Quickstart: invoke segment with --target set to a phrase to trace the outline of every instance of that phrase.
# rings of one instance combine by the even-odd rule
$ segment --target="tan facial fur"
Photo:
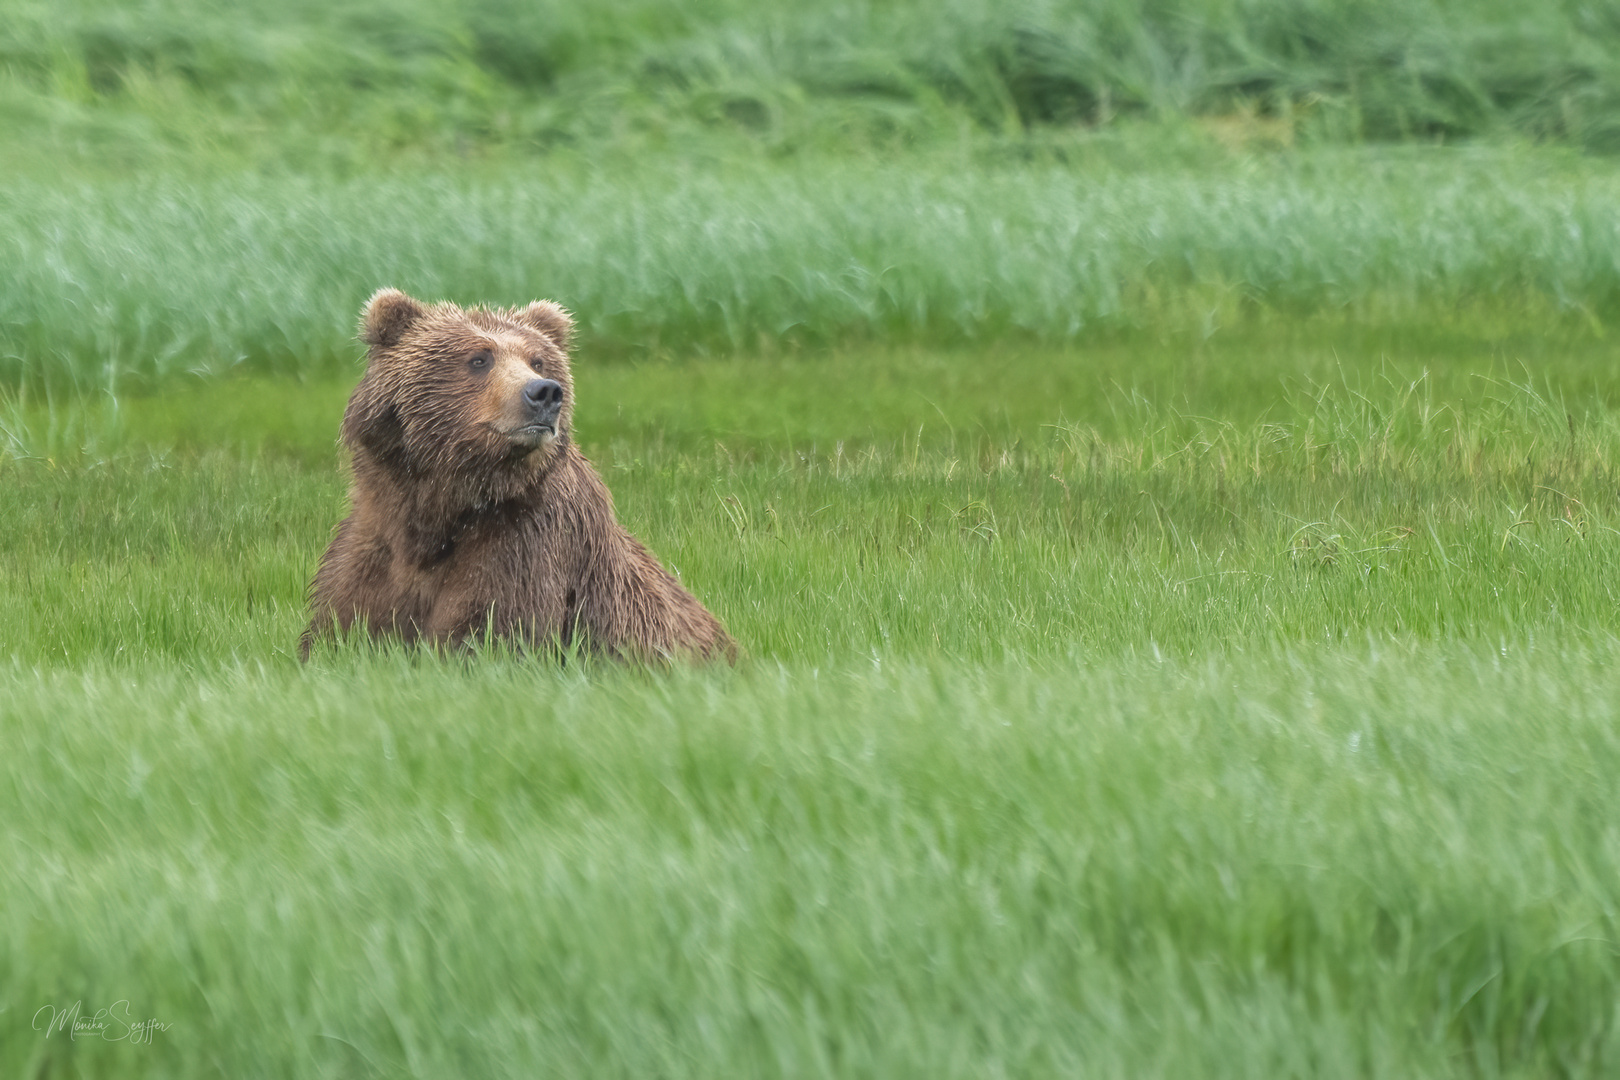
[[[491,357],[488,371],[482,374],[483,391],[479,394],[478,411],[491,419],[490,424],[497,432],[513,441],[516,446],[532,442],[525,429],[531,418],[524,404],[524,390],[536,379],[557,378],[548,368],[556,365],[546,365],[544,352],[528,334],[499,333],[484,336],[485,348]],[[558,423],[549,430],[540,432],[535,448],[539,449],[555,442],[563,419],[559,416]]]

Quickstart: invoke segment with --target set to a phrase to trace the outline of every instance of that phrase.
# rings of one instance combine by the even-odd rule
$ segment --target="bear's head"
[[[574,323],[563,308],[546,300],[508,310],[465,309],[450,303],[424,304],[395,289],[385,288],[374,294],[363,309],[360,337],[369,346],[367,371],[347,405],[341,431],[342,441],[355,453],[357,466],[368,463],[400,479],[452,481],[473,502],[510,497],[533,482],[559,457],[570,441],[573,395],[567,348]]]

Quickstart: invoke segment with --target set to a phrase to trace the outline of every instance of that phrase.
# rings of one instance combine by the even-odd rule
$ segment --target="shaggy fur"
[[[463,309],[451,304],[423,305],[395,289],[382,289],[365,307],[360,338],[370,346],[367,371],[348,402],[340,437],[353,454],[352,512],[338,527],[311,586],[312,620],[301,641],[301,656],[322,635],[360,623],[373,634],[451,646],[485,634],[644,659],[679,655],[735,658],[736,646],[719,622],[617,523],[610,493],[571,440],[573,396],[567,350],[573,322],[563,309],[544,300],[513,310]]]

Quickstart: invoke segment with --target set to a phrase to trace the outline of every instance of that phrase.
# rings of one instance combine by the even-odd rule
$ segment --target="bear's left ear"
[[[551,301],[538,300],[513,313],[516,320],[545,334],[561,349],[567,350],[575,324],[569,313],[559,305]]]

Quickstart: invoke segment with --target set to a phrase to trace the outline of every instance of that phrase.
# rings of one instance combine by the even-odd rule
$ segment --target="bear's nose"
[[[563,390],[560,383],[551,379],[536,379],[528,382],[523,389],[523,396],[526,403],[533,408],[544,409],[560,406],[563,396]]]

